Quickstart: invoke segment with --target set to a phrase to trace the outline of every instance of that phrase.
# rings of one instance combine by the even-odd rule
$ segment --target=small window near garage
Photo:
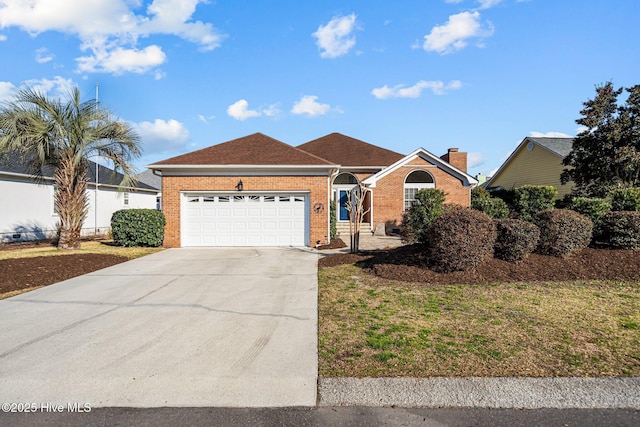
[[[264,202],[275,202],[275,196],[264,196]]]
[[[253,196],[249,196],[249,201],[252,202],[260,202],[260,196],[255,195]]]
[[[290,202],[290,200],[291,196],[279,196],[279,201],[282,202]]]
[[[245,196],[233,196],[233,200],[237,202],[241,202],[245,200]]]
[[[123,205],[126,206],[124,207],[129,206],[130,202],[130,193],[128,192],[124,192],[123,195]]]
[[[304,202],[304,197],[302,196],[294,196],[294,202]]]
[[[215,202],[215,196],[203,196],[203,197],[202,201],[205,203],[211,203]]]
[[[187,198],[187,202],[190,203],[195,203],[199,202],[199,196],[188,196]]]
[[[218,198],[218,202],[223,203],[228,203],[230,201],[230,197],[228,196],[219,196]]]

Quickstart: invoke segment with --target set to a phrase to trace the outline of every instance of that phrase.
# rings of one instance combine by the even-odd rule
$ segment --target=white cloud
[[[472,152],[473,153],[468,153],[467,162],[468,160],[467,169],[479,166],[485,163],[485,159],[482,153]]]
[[[533,137],[539,137],[560,138],[572,138],[573,136],[560,132],[552,131],[544,133],[543,132],[531,131],[530,135],[528,136]]]
[[[342,113],[342,110],[339,108],[333,108],[328,104],[322,104],[317,102],[318,96],[304,95],[300,100],[295,103],[291,111],[291,113],[298,115],[305,115],[309,117],[313,117],[328,114],[326,113],[333,112]]]
[[[479,4],[480,4],[479,9],[487,9],[493,7],[502,2],[502,0],[477,0]]]
[[[575,129],[576,136],[577,135],[581,133],[589,130],[589,128],[587,126],[581,125]]]
[[[71,79],[66,79],[60,76],[57,76],[52,79],[32,79],[24,82],[25,85],[38,91],[56,97],[66,97],[76,85]]]
[[[78,65],[78,70],[82,72],[103,72],[118,75],[128,72],[142,74],[162,64],[166,59],[166,55],[158,45],[151,45],[141,50],[135,49],[127,49],[119,47],[112,49],[103,49],[97,48],[93,50],[93,55],[76,58]]]
[[[243,121],[250,118],[264,116],[274,118],[280,114],[280,110],[278,108],[278,104],[272,104],[266,108],[262,108],[257,110],[253,110],[249,109],[248,101],[242,99],[227,107],[227,114],[237,120]]]
[[[145,121],[133,124],[141,139],[145,156],[152,153],[174,152],[183,148],[189,139],[189,133],[182,123],[173,119],[168,120],[156,119],[153,122]]]
[[[199,121],[200,121],[203,123],[207,123],[211,120],[213,120],[217,117],[213,115],[208,116],[201,114],[200,113],[197,117]]]
[[[248,107],[248,103],[244,98],[230,105],[227,109],[227,114],[237,120],[243,121],[249,118],[257,117],[261,116],[261,112],[254,110],[250,110]]]
[[[321,51],[321,57],[326,58],[335,58],[347,54],[349,50],[355,46],[356,42],[355,36],[352,36],[352,32],[357,29],[356,16],[354,13],[341,17],[334,17],[328,24],[319,26],[317,31],[312,34],[316,39],[316,43]]]
[[[40,48],[35,51],[36,54],[35,59],[36,57],[36,62],[41,63],[46,63],[52,61],[55,57],[55,55],[49,52],[47,48],[41,47],[43,48]]]
[[[451,81],[447,84],[441,81],[428,81],[422,80],[410,87],[406,87],[402,84],[391,87],[385,85],[379,88],[374,88],[371,92],[377,99],[402,98],[417,98],[421,96],[423,90],[428,89],[432,91],[436,95],[442,95],[451,90],[457,90],[462,87],[462,83],[458,80]]]
[[[196,44],[204,51],[212,50],[219,46],[224,37],[211,24],[191,20],[198,4],[207,4],[209,0],[153,0],[142,14],[138,11],[143,3],[139,0],[29,0],[2,0],[0,28],[17,27],[34,36],[46,31],[55,31],[66,34],[77,36],[81,42],[80,48],[84,51],[89,51],[90,55],[77,58],[79,72],[146,72],[167,59],[159,46],[138,47],[139,39],[158,34],[172,35]]]
[[[5,41],[7,40],[7,36],[5,35],[0,35],[0,42]]]
[[[15,94],[17,90],[16,86],[12,83],[10,82],[0,81],[0,102],[9,101]]]
[[[424,50],[437,52],[441,54],[448,54],[467,47],[468,39],[488,37],[492,35],[494,30],[492,25],[488,22],[487,27],[483,27],[480,22],[480,14],[477,10],[473,12],[463,12],[455,15],[451,15],[446,23],[442,25],[433,27],[430,34],[426,35],[423,46]]]

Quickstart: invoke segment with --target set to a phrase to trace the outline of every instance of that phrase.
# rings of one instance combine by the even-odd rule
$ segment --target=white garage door
[[[183,208],[184,219],[182,232],[183,246],[306,246],[306,214],[307,198],[305,194],[291,194],[185,194]]]

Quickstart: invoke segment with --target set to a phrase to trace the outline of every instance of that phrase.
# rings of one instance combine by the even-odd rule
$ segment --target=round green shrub
[[[554,209],[554,201],[557,194],[557,189],[552,186],[542,186],[526,185],[516,189],[514,197],[514,206],[518,214],[519,219],[528,221],[532,221],[537,213],[546,210]]]
[[[401,230],[401,234],[404,241],[408,243],[413,243],[418,242],[426,245],[428,238],[428,232],[436,218],[442,214],[445,197],[445,193],[441,190],[437,189],[422,189],[417,192],[415,197],[416,201],[412,207],[406,212],[403,215]]]
[[[541,254],[550,255],[558,257],[565,257],[569,255],[573,252],[584,248],[588,246],[592,237],[593,223],[589,218],[572,210],[564,209],[556,209],[539,212],[535,218],[535,223],[540,227],[540,240],[536,251]]]
[[[121,246],[139,246],[158,247],[162,245],[164,236],[165,217],[162,212],[151,209],[125,209],[114,212],[111,219],[111,227],[114,243]]]
[[[509,209],[505,201],[499,198],[478,198],[471,201],[471,208],[485,213],[490,217],[494,219],[498,219],[507,218],[509,214]]]
[[[602,224],[603,217],[611,210],[612,204],[606,199],[598,198],[576,197],[571,200],[568,207],[572,210],[577,212],[589,218],[593,223],[593,240],[596,241],[601,239],[603,235]]]
[[[636,250],[640,249],[640,212],[630,211],[612,211],[605,216],[603,220],[603,228],[608,244],[612,247],[622,249],[631,249]]]
[[[640,188],[624,188],[622,189],[617,189],[610,192],[610,196],[612,200],[612,211],[640,211]]]
[[[494,243],[496,239],[496,231],[495,226],[491,218],[483,212],[460,207],[448,207],[443,214],[435,220],[429,232],[429,257],[431,268],[435,271],[446,273],[448,272],[466,270],[478,266],[486,259],[492,256]]]
[[[530,253],[536,249],[540,236],[540,228],[531,222],[515,219],[498,219],[493,221],[495,222],[497,235],[494,247],[494,256],[496,258],[511,262],[515,262],[522,261]]]

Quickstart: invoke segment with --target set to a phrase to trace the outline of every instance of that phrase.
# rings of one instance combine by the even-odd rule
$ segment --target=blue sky
[[[294,146],[335,131],[406,154],[421,146],[439,156],[452,146],[469,153],[470,174],[494,171],[525,136],[575,135],[582,102],[593,97],[595,85],[613,80],[615,87],[640,84],[640,5],[637,0],[556,1],[552,0],[293,1],[201,0],[0,0],[0,99],[9,99],[20,85],[37,86],[55,96],[76,84],[87,99],[95,98],[95,85],[99,82],[99,101],[136,127],[142,138],[144,154],[135,164],[139,166],[259,131]]]

